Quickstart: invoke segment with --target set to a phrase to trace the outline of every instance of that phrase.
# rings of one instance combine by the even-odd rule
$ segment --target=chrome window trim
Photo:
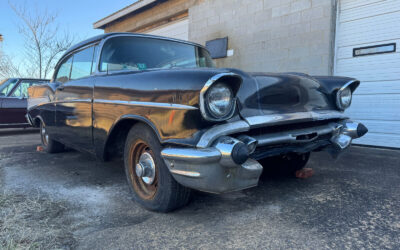
[[[159,108],[171,109],[184,110],[197,110],[198,108],[196,107],[187,105],[170,103],[147,102],[137,101],[130,101],[114,100],[96,99],[93,101],[94,103],[105,104],[125,105],[136,106],[148,107]]]
[[[233,106],[232,110],[227,116],[220,118],[215,118],[210,116],[207,111],[206,104],[206,93],[214,83],[221,79],[221,78],[229,76],[241,78],[239,75],[231,72],[226,72],[228,73],[220,73],[216,75],[215,75],[208,80],[203,87],[200,92],[200,97],[199,104],[201,113],[203,117],[204,118],[209,121],[222,121],[227,120],[232,117],[236,110],[236,97],[233,98]]]
[[[117,37],[134,37],[145,38],[162,40],[167,41],[176,42],[189,45],[196,47],[200,47],[208,51],[207,48],[199,44],[194,43],[177,39],[147,35],[148,34],[144,34],[130,33],[132,34],[126,33],[128,34],[119,34],[111,35],[101,39],[101,40],[98,45],[99,45],[99,49],[97,53],[97,58],[96,63],[97,61],[95,75],[109,75],[110,73],[111,72],[104,71],[100,71],[100,60],[104,45],[108,40]],[[117,72],[114,71],[110,74],[116,74],[122,72]],[[121,71],[124,72],[128,72],[125,70]]]

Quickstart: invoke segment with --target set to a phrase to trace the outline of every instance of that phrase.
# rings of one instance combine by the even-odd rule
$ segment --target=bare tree
[[[57,14],[51,13],[46,10],[33,12],[31,9],[27,10],[25,6],[15,6],[9,1],[10,6],[21,21],[19,28],[19,32],[23,35],[25,41],[26,65],[27,74],[40,78],[47,78],[50,72],[51,72],[55,65],[59,56],[72,45],[74,39],[68,32],[60,32],[59,26],[56,21],[57,17]]]
[[[22,75],[20,70],[18,66],[16,66],[9,56],[4,54],[0,46],[0,80],[3,79],[13,77],[21,77]]]

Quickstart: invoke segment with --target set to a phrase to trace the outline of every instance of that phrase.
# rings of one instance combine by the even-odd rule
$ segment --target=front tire
[[[42,145],[42,146],[47,153],[56,153],[64,151],[65,148],[64,145],[56,141],[55,141],[48,135],[46,127],[44,123],[42,122],[40,122],[40,134]]]
[[[168,212],[180,208],[188,203],[190,196],[191,190],[177,183],[170,173],[161,156],[161,146],[158,139],[150,128],[143,124],[137,124],[131,128],[126,140],[124,154],[124,159],[125,171],[131,192],[135,201],[145,208],[149,210],[160,212]]]

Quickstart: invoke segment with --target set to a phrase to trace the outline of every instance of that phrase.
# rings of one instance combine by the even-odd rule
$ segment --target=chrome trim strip
[[[205,95],[208,89],[217,81],[223,77],[229,76],[241,78],[239,75],[231,72],[227,72],[229,73],[222,73],[215,75],[208,80],[203,87],[200,92],[200,102],[199,100],[200,110],[202,115],[206,120],[213,121],[219,121],[226,120],[232,117],[232,116],[235,112],[236,108],[236,98],[235,96],[234,103],[234,104],[231,112],[225,117],[221,119],[210,117],[207,111],[206,110],[206,104]]]
[[[196,110],[199,108],[191,106],[179,104],[169,103],[146,102],[135,101],[131,101],[111,100],[99,99],[95,99],[93,103],[106,104],[124,105],[137,106],[147,107],[160,108],[172,109],[185,110]]]
[[[15,123],[11,124],[0,124],[0,127],[7,126],[14,126],[27,125],[31,125],[28,123]]]
[[[51,103],[69,103],[76,102],[91,103],[92,101],[92,99],[89,98],[85,99],[74,99],[58,100],[50,102]]]
[[[171,169],[170,170],[171,173],[180,175],[193,178],[198,178],[202,175],[198,172],[190,171],[181,170]]]
[[[233,122],[215,126],[206,131],[202,136],[197,144],[198,149],[199,148],[204,148],[208,147],[219,137],[225,135],[248,131],[250,127],[248,123],[242,120],[239,121]]]
[[[338,119],[348,119],[348,117],[341,112],[335,111],[312,111],[308,112],[301,112],[282,114],[277,114],[258,116],[248,117],[244,119],[249,123],[252,128],[255,127],[269,126],[287,124],[292,123],[299,120],[304,120],[315,121],[319,120]]]
[[[219,161],[221,157],[221,153],[217,150],[213,148],[202,149],[186,148],[167,148],[163,150],[162,150],[161,154],[164,159],[184,161],[192,163],[204,163],[215,162]]]
[[[266,134],[259,136],[253,136],[258,141],[258,145],[261,146],[277,144],[282,143],[303,143],[310,142],[316,140],[319,136],[329,134],[339,130],[343,126],[336,123],[330,123],[330,124],[322,126],[311,127],[311,128],[300,129],[275,133]],[[297,140],[297,136],[311,134],[313,133],[317,133],[316,137],[312,138],[309,140]]]

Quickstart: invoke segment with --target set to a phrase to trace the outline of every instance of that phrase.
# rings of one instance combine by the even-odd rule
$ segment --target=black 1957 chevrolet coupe
[[[256,186],[263,169],[267,167],[270,158],[281,159],[282,166],[294,170],[302,169],[307,162],[310,152],[324,150],[336,155],[350,146],[352,139],[363,136],[368,130],[362,124],[349,120],[343,112],[351,104],[352,94],[359,85],[359,80],[343,77],[329,77],[311,76],[299,73],[249,73],[236,69],[223,69],[215,68],[208,51],[202,46],[189,42],[155,36],[127,33],[108,33],[86,40],[68,50],[56,66],[53,78],[49,84],[31,87],[28,104],[28,119],[31,124],[40,128],[43,146],[48,153],[61,152],[65,146],[92,153],[105,160],[117,156],[123,157],[128,182],[135,200],[147,209],[166,212],[182,206],[188,202],[191,189],[215,193],[222,193]]]

